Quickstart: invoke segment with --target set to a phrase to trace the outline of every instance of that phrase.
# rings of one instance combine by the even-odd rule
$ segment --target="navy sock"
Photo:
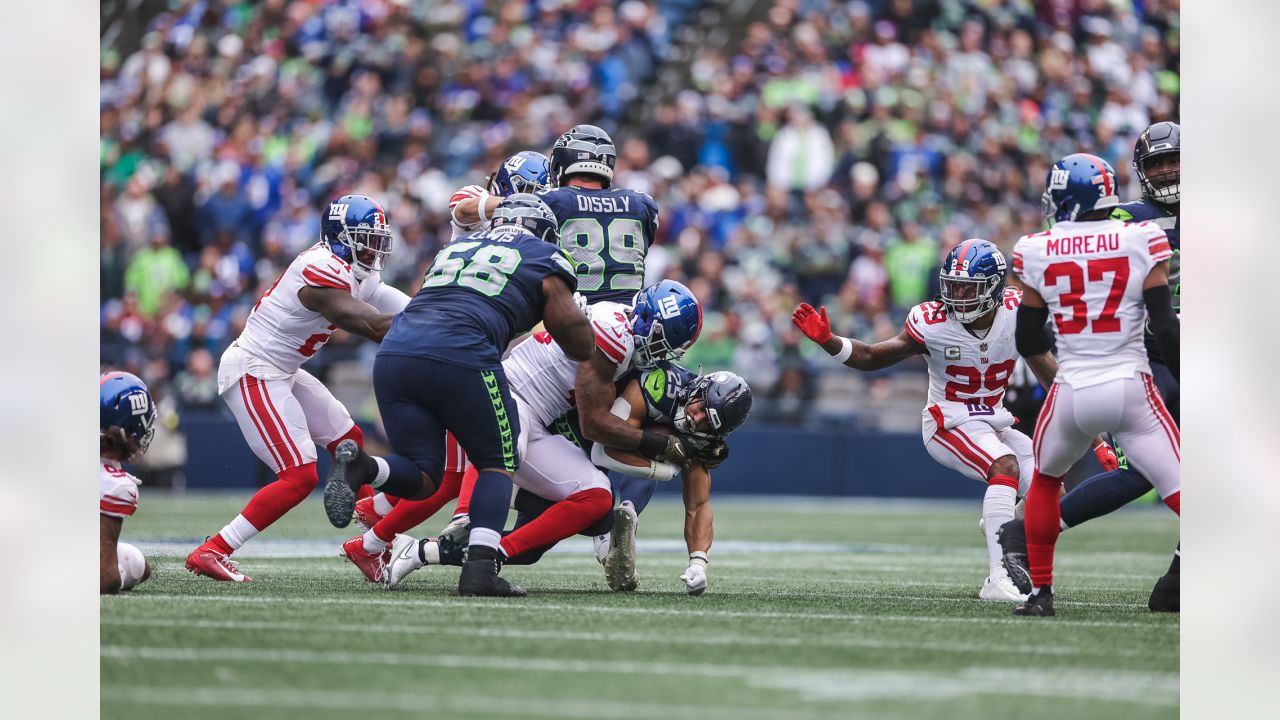
[[[418,496],[424,488],[423,473],[415,463],[405,457],[393,454],[380,456],[388,463],[389,474],[386,480],[380,485],[376,486],[377,490],[391,496],[402,498],[412,498]]]
[[[636,509],[637,514],[643,511],[652,497],[658,481],[651,479],[634,477],[615,472],[610,474],[610,478],[616,499],[619,504],[624,501],[631,501]]]
[[[1071,490],[1060,502],[1062,521],[1069,527],[1074,527],[1087,521],[1108,514],[1141,497],[1152,489],[1151,484],[1140,474],[1132,470],[1115,470],[1088,478]]]
[[[478,474],[471,500],[469,511],[472,528],[486,528],[500,533],[505,524],[511,499],[512,481],[510,477],[501,472],[490,470],[481,470]]]

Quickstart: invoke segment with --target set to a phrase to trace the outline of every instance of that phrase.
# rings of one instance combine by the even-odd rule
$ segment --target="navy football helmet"
[[[488,185],[490,193],[504,197],[517,193],[535,193],[543,189],[548,185],[549,175],[549,159],[541,153],[533,151],[522,151],[508,158],[492,176]]]
[[[1115,172],[1107,161],[1097,156],[1085,153],[1074,153],[1063,158],[1052,166],[1046,179],[1046,189],[1042,197],[1042,207],[1045,219],[1050,223],[1075,220],[1081,215],[1091,211],[1115,207],[1119,202]]]
[[[1137,140],[1132,165],[1140,181],[1143,196],[1150,200],[1169,205],[1178,204],[1180,200],[1180,125],[1172,122],[1159,122],[1148,127]],[[1157,156],[1172,156],[1164,166],[1153,171],[1148,169],[1147,164]]]
[[[551,182],[557,187],[562,186],[565,176],[576,174],[587,174],[601,177],[605,189],[610,186],[613,178],[617,155],[613,139],[602,129],[593,125],[577,125],[559,137],[552,148],[549,167]]]
[[[633,301],[632,320],[635,348],[635,366],[640,369],[651,369],[661,360],[678,360],[698,338],[702,324],[702,316],[699,302],[690,290],[681,283],[671,280],[664,280],[637,293]]]
[[[993,243],[980,239],[968,239],[953,248],[946,258],[939,273],[942,301],[949,313],[962,323],[973,322],[996,308],[1001,301],[1006,282],[1007,268],[1005,257]]]
[[[352,266],[353,273],[360,279],[383,268],[384,260],[392,251],[392,235],[382,206],[370,197],[352,194],[343,196],[327,204],[322,219],[322,236],[332,253]]]
[[[516,193],[504,198],[495,211],[490,223],[492,228],[498,228],[504,226],[518,226],[539,239],[555,244],[559,244],[559,227],[557,219],[548,205],[535,195],[527,193]]]
[[[678,433],[706,438],[724,438],[743,424],[749,414],[752,404],[751,390],[745,380],[734,373],[726,371],[717,371],[697,378],[689,387],[684,400],[676,410],[672,425]],[[688,409],[689,405],[701,400],[708,428],[700,431]]]
[[[153,438],[156,409],[153,399],[145,383],[135,375],[126,372],[114,371],[100,375],[100,434],[118,440],[131,441],[137,444],[137,455],[145,452]]]

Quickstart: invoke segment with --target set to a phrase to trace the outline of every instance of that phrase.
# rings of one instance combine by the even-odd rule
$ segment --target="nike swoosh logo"
[[[409,560],[413,559],[413,554],[416,549],[416,543],[410,543],[400,552],[398,557],[405,560]]]

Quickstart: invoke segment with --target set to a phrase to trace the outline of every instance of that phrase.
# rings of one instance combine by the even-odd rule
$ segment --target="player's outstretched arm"
[[[712,508],[710,502],[711,475],[702,465],[693,464],[683,473],[683,497],[685,509],[685,523],[684,532],[689,555],[689,565],[681,578],[686,584],[688,593],[695,595],[701,594],[707,587],[706,567],[714,533]]]
[[[549,276],[543,279],[543,291],[545,299],[543,311],[543,321],[545,327],[568,358],[581,363],[592,358],[595,344],[593,330],[582,310],[575,301],[572,291],[564,280],[556,276]]]
[[[100,514],[100,594],[118,594],[122,587],[122,579],[119,572],[117,553],[117,546],[122,525],[123,519]]]
[[[896,337],[872,345],[854,339],[841,337],[832,334],[825,307],[818,310],[803,302],[793,313],[793,324],[812,341],[822,346],[827,353],[837,358],[846,366],[865,371],[882,369],[893,365],[911,356],[921,354],[925,351],[925,347],[914,339],[905,329]]]
[[[402,312],[411,300],[410,296],[393,286],[381,282],[369,298],[369,304],[380,312],[394,315]]]
[[[380,343],[392,323],[393,315],[379,312],[376,308],[354,297],[347,291],[334,288],[325,288],[306,286],[299,290],[298,295],[302,304],[308,309],[319,313],[329,321],[343,330]]]
[[[1172,304],[1172,294],[1168,285],[1168,262],[1159,262],[1150,272],[1143,285],[1143,296],[1147,311],[1150,328],[1155,337],[1165,362],[1176,380],[1180,376],[1180,322]]]

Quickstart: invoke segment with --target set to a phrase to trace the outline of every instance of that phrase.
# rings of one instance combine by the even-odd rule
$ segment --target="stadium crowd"
[[[733,368],[755,386],[762,416],[800,421],[810,416],[823,367],[788,320],[795,302],[825,303],[841,332],[867,340],[895,335],[909,307],[933,295],[939,258],[964,237],[986,237],[1007,250],[1020,234],[1043,227],[1039,199],[1050,160],[1080,149],[1100,155],[1117,168],[1125,199],[1138,195],[1129,163],[1135,137],[1150,122],[1178,118],[1178,3],[1167,0],[786,0],[758,4],[728,47],[702,46],[693,53],[684,89],[651,106],[637,100],[670,56],[676,28],[697,18],[690,1],[513,0],[507,3],[265,0],[261,3],[176,0],[150,23],[136,51],[103,50],[101,72],[101,356],[103,363],[137,373],[150,384],[171,427],[181,409],[217,409],[216,360],[239,331],[253,304],[294,256],[319,238],[319,210],[330,198],[352,191],[378,197],[388,208],[397,246],[383,278],[411,294],[448,234],[447,201],[455,187],[483,180],[506,155],[525,148],[546,151],[560,132],[578,122],[595,122],[612,132],[619,148],[617,183],[655,196],[662,220],[648,263],[649,282],[666,276],[686,282],[705,305],[705,328],[688,364]],[[372,351],[336,337],[314,362],[314,373]],[[924,390],[923,363],[903,365]]]

